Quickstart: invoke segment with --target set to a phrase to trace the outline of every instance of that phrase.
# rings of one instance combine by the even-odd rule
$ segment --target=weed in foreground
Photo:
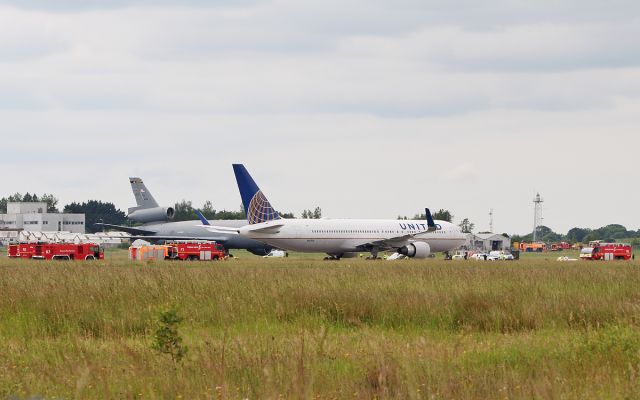
[[[152,348],[161,353],[170,355],[172,360],[177,363],[180,363],[186,355],[187,351],[187,347],[183,343],[183,338],[179,335],[178,328],[179,324],[184,320],[178,314],[175,308],[171,308],[161,312],[159,316],[159,325],[155,333]]]

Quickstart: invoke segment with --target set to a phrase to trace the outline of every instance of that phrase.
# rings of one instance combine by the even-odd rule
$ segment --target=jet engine
[[[128,214],[128,218],[137,222],[145,223],[156,222],[162,222],[167,221],[173,218],[175,214],[175,210],[171,207],[154,207],[156,208],[140,209],[136,210]]]
[[[424,242],[413,242],[399,249],[398,248],[398,253],[412,258],[425,259],[430,256],[431,252],[429,244]]]

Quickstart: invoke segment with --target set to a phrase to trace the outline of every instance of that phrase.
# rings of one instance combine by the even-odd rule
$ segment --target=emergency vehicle
[[[35,259],[48,260],[89,260],[104,259],[104,252],[100,245],[95,243],[84,243],[80,244],[66,243],[21,243],[17,244],[9,244],[7,254],[9,258]]]
[[[224,259],[225,255],[225,249],[221,244],[214,242],[183,242],[179,243],[172,243],[167,245],[173,248],[169,258],[173,259],[188,260],[199,260],[206,261]]]
[[[520,251],[525,252],[545,252],[547,251],[547,247],[545,243],[540,242],[530,243],[526,243],[522,242],[524,243],[520,243]]]
[[[570,250],[572,247],[572,245],[566,242],[558,242],[560,243],[556,243],[552,244],[551,249],[551,251],[557,251]]]
[[[632,246],[630,244],[618,243],[608,243],[592,242],[590,247],[586,247],[581,250],[580,258],[584,260],[603,260],[607,261],[614,260],[631,260],[633,256]]]
[[[220,244],[215,242],[178,242],[176,243],[170,243],[163,245],[151,245],[133,246],[129,248],[130,252],[129,259],[136,260],[189,260],[194,261],[198,260],[205,261],[214,261],[224,259],[226,254],[224,247]]]

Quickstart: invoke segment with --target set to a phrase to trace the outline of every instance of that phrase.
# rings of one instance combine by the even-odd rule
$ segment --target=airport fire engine
[[[104,259],[104,252],[100,245],[95,243],[84,243],[80,244],[66,243],[22,243],[18,244],[10,244],[7,253],[8,257],[13,258],[51,260],[89,260]]]
[[[551,249],[551,251],[557,251],[570,250],[572,247],[572,245],[566,242],[558,242],[560,243],[556,243],[552,244]]]
[[[173,247],[173,255],[171,258],[183,260],[201,260],[205,261],[210,260],[217,260],[225,258],[225,250],[223,246],[215,242],[201,243],[192,243],[188,242],[186,243],[178,243],[170,244],[169,246]]]
[[[178,243],[171,243],[163,245],[150,245],[134,246],[130,247],[130,253],[129,258],[133,260],[161,260],[165,259],[170,260],[214,261],[226,258],[225,250],[223,246],[215,242],[180,242]]]
[[[633,256],[632,246],[630,244],[616,243],[605,243],[593,242],[590,247],[586,247],[581,250],[580,258],[584,260],[603,260],[607,261],[612,260],[630,260]]]
[[[520,251],[525,252],[543,252],[547,251],[547,247],[545,243],[540,242],[530,243],[526,243],[522,242],[524,243],[520,243]]]

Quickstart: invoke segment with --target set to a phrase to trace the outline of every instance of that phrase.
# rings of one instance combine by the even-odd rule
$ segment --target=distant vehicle
[[[592,242],[593,247],[586,247],[581,250],[580,257],[583,260],[603,260],[607,261],[614,260],[631,260],[633,257],[633,250],[631,244],[615,243],[608,243]]]
[[[142,239],[155,242],[161,241],[166,242],[189,240],[215,241],[223,245],[227,251],[231,249],[245,249],[256,255],[266,255],[272,250],[272,246],[238,235],[237,229],[247,224],[246,220],[215,220],[215,227],[197,210],[198,220],[171,222],[175,214],[175,210],[170,207],[160,207],[140,177],[130,177],[129,182],[138,206],[128,209],[128,219],[144,224],[136,227],[99,223],[95,224],[108,229],[114,229],[131,234],[131,239]]]
[[[451,256],[451,259],[454,260],[465,260],[469,258],[471,253],[465,250],[457,250],[456,253]]]
[[[577,261],[579,260],[575,258],[571,258],[567,256],[561,256],[557,258],[557,261],[566,262],[570,262]]]
[[[513,254],[510,253],[505,251],[492,251],[488,253],[490,257],[495,257],[499,260],[512,261],[514,260]]]
[[[171,243],[167,246],[171,248],[169,256],[170,259],[186,260],[197,261],[197,260],[204,261],[217,261],[225,258],[225,250],[222,244],[214,242],[202,243],[187,242],[183,243]]]
[[[391,261],[395,260],[399,260],[408,259],[409,257],[407,256],[396,252],[396,253],[391,254],[388,258],[387,256],[387,260],[391,260]]]
[[[477,260],[488,261],[490,256],[489,255],[488,253],[480,252],[481,253],[476,253],[471,255],[469,258],[475,260]]]
[[[34,259],[47,260],[100,260],[104,259],[104,251],[99,244],[93,243],[84,243],[80,244],[66,243],[22,243],[18,244],[9,244],[7,256],[11,258]]]
[[[182,243],[173,243],[162,245],[144,244],[131,246],[129,249],[129,258],[132,260],[178,260],[201,261],[217,261],[225,258],[225,250],[222,245],[214,242],[184,242]]]
[[[572,245],[566,242],[558,242],[560,243],[556,243],[552,244],[551,249],[551,251],[561,251],[568,250],[572,249]]]
[[[262,257],[267,258],[267,257],[271,258],[272,257],[277,258],[281,258],[288,257],[288,253],[282,250],[272,250],[270,253]]]
[[[369,252],[375,259],[380,252],[394,251],[412,258],[426,259],[434,252],[444,252],[454,250],[466,242],[466,237],[455,224],[445,221],[434,221],[429,210],[425,210],[426,220],[384,220],[362,219],[288,219],[282,218],[257,185],[245,167],[240,164],[233,164],[234,171],[249,225],[244,226],[238,230],[240,235],[266,243],[274,247],[291,251],[327,253],[333,260],[356,255],[362,252]]]
[[[482,252],[473,254],[469,256],[469,259],[485,261],[497,261],[510,260],[514,260],[514,256],[506,251],[492,251],[488,253]]]
[[[541,242],[530,243],[526,243],[522,242],[524,243],[520,243],[520,251],[525,252],[546,252],[547,250],[547,246],[546,244]]]

